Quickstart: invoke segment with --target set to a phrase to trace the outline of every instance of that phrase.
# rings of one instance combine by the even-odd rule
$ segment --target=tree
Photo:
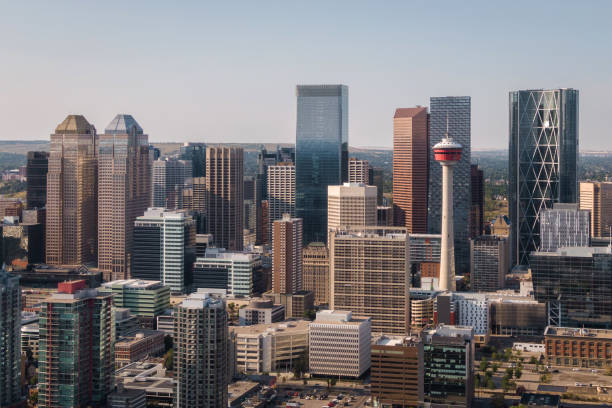
[[[505,400],[503,395],[497,394],[491,398],[491,407],[496,408],[505,408]]]
[[[532,356],[529,361],[530,364],[534,364],[534,365],[538,364],[538,361],[535,356]]]
[[[299,357],[299,358],[295,360],[294,365],[293,363],[292,371],[296,379],[297,378],[301,378],[303,374],[307,371],[307,364],[306,351],[303,351]]]
[[[481,360],[480,365],[480,370],[483,371],[487,370],[489,364],[486,358],[484,356]]]
[[[520,379],[522,375],[522,371],[520,367],[517,367],[514,372],[514,376],[518,379]]]
[[[496,352],[493,352],[491,356],[491,360],[498,360],[498,356]]]
[[[496,373],[499,368],[499,364],[497,363],[493,363],[492,365],[492,369],[493,373]]]
[[[481,381],[480,379],[480,375],[478,374],[476,374],[474,380],[474,387],[476,388],[480,388],[480,381]]]
[[[38,402],[38,390],[31,390],[28,399],[29,401],[32,406],[36,406]]]
[[[486,388],[491,390],[496,388],[493,382],[492,378],[488,377],[490,378],[487,379]]]
[[[506,370],[506,374],[504,375],[510,379],[512,378],[514,370],[512,369],[514,368],[509,367]]]
[[[304,318],[305,318],[312,321],[316,318],[316,313],[314,309],[308,309],[304,311]]]
[[[506,392],[511,388],[510,383],[510,379],[506,376],[505,375],[502,379],[501,385],[504,391],[505,392]]]
[[[30,378],[29,382],[31,386],[33,386],[37,384],[37,377],[38,376],[34,375],[31,377]]]
[[[163,357],[163,365],[167,370],[172,371],[173,369],[173,349],[170,349]]]

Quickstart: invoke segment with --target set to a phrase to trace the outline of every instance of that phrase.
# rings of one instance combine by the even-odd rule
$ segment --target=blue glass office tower
[[[296,153],[296,212],[298,217],[303,218],[304,232],[304,245],[313,242],[327,242],[327,186],[338,185],[348,180],[348,87],[344,85],[298,85],[296,90],[297,100]]]
[[[455,165],[453,194],[454,200],[454,226],[455,266],[457,275],[469,272],[470,249],[469,242],[469,221],[471,206],[471,98],[467,96],[450,96],[446,97],[430,97],[430,133],[429,137],[430,147],[429,157],[428,226],[428,232],[434,234],[441,234],[442,198],[442,166],[435,160],[432,148],[444,138],[447,130],[454,140],[462,145],[463,149],[460,161]]]
[[[578,133],[578,91],[573,89],[555,89],[553,90],[522,90],[509,93],[509,213],[511,221],[511,242],[512,260],[514,264],[529,265],[529,253],[540,248],[540,214],[543,209],[552,208],[553,203],[577,203],[577,187]]]

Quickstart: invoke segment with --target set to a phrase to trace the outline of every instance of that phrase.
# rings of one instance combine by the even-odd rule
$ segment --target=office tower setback
[[[132,264],[132,277],[136,279],[159,281],[170,288],[172,292],[183,293],[188,285],[187,277],[191,271],[192,265],[195,260],[195,223],[190,216],[181,211],[167,211],[162,208],[149,208],[144,215],[137,218],[135,222]]]
[[[281,163],[277,165],[268,166],[267,171],[267,190],[268,212],[269,230],[272,234],[272,226],[274,221],[282,219],[284,214],[289,214],[295,218],[295,199],[296,189],[295,180],[295,167],[293,163]],[[269,239],[273,238],[270,235]]]
[[[136,217],[143,215],[149,204],[151,183],[150,178],[151,173],[149,157],[148,137],[131,115],[118,114],[107,126],[104,134],[99,135],[98,172],[98,268],[104,271],[105,280],[127,279],[130,275],[134,224]]]
[[[581,210],[589,210],[591,214],[591,237],[608,237],[612,236],[612,182],[580,182],[580,189],[579,193]]]
[[[372,185],[373,181],[370,179],[370,175],[372,168],[369,164],[368,160],[363,160],[356,158],[349,158],[348,181],[350,183],[359,183],[367,185]]]
[[[330,298],[330,290],[329,271],[330,267],[329,262],[329,252],[326,246],[322,243],[311,243],[303,249],[303,289],[314,293],[314,305],[329,304]]]
[[[11,275],[10,276],[2,264],[0,271],[0,348],[2,352],[0,355],[0,406],[10,406],[23,400],[21,393],[21,291],[19,285],[19,278]]]
[[[575,327],[598,328],[612,328],[612,249],[608,247],[601,248],[589,247],[568,247],[559,249],[555,252],[532,252],[530,258],[535,299],[540,302],[547,302],[548,312],[549,325]]]
[[[473,382],[473,368],[474,352],[473,331],[472,327],[439,325],[438,327],[423,331],[424,353],[424,397],[426,403],[449,405],[455,407],[471,407],[474,389]]]
[[[484,172],[475,164],[471,164],[471,198],[470,221],[470,239],[481,235],[484,233]]]
[[[26,176],[27,182],[26,197],[27,209],[42,208],[46,207],[47,195],[47,180],[49,153],[42,151],[32,151],[27,154]]]
[[[439,286],[440,290],[455,290],[455,274],[456,260],[455,256],[454,211],[455,204],[454,197],[454,167],[460,162],[462,154],[463,148],[461,144],[455,142],[450,136],[448,132],[448,121],[446,137],[440,142],[433,146],[434,157],[437,162],[439,162],[443,170],[442,177],[442,202],[441,225],[441,242]],[[462,230],[460,239],[463,238]],[[462,223],[461,228],[464,227]]]
[[[273,276],[272,289],[274,293],[288,293],[292,294],[302,290],[303,284],[303,272],[302,268],[303,258],[303,247],[302,243],[303,227],[302,219],[296,218],[291,218],[290,214],[285,214],[281,220],[274,221],[273,226],[273,257],[272,272]]]
[[[401,108],[396,110],[393,122],[393,189],[394,225],[407,228],[408,233],[427,233],[429,154],[429,117],[426,106],[416,108]]]
[[[369,318],[353,316],[350,311],[327,310],[317,312],[316,319],[309,326],[309,368],[311,374],[320,375],[357,378],[370,368],[371,356],[371,323]]]
[[[440,259],[441,237],[439,234],[409,234],[408,239],[409,261],[409,270],[413,286],[428,289],[438,288],[440,269]]]
[[[509,241],[507,237],[487,235],[483,235],[478,237],[470,239],[471,256],[470,261],[471,267],[470,272],[471,290],[481,292],[493,292],[503,288],[506,274],[510,271],[510,262]]]
[[[540,216],[540,251],[545,252],[555,252],[558,248],[567,247],[571,247],[590,246],[590,221],[591,215],[589,210],[579,210],[579,204],[568,204],[556,203],[549,209],[543,209]]]
[[[42,302],[39,323],[40,330],[39,351],[38,386],[39,406],[46,408],[86,406],[105,406],[107,395],[113,389],[114,365],[114,345],[115,333],[114,316],[112,310],[112,296],[98,294],[96,289],[87,289],[85,281],[60,282],[57,292]]]
[[[422,342],[420,338],[396,336],[392,337],[382,336],[371,345],[371,393],[373,398],[383,406],[402,407],[415,407],[422,403],[424,398],[423,391],[423,380],[424,376],[423,367],[424,358]]]
[[[244,155],[243,149],[239,147],[208,147],[206,154],[207,200],[207,222],[208,232],[212,234],[216,245],[229,250],[243,250],[243,199]]]
[[[191,295],[175,308],[174,348],[175,346],[174,362],[175,368],[174,407],[181,408],[215,408],[228,406],[228,398],[227,387],[229,382],[228,327],[225,299],[211,294],[199,292]]]
[[[82,265],[97,261],[97,221],[98,139],[95,128],[82,115],[69,115],[55,130],[51,137],[49,163],[49,170],[47,175],[46,262],[52,265]]]
[[[349,183],[345,183],[342,185],[328,187],[328,213],[327,217],[329,230],[347,226],[376,226],[378,219],[376,200],[377,200],[376,187],[363,184]]]
[[[405,335],[409,327],[409,306],[408,302],[410,283],[410,277],[408,269],[408,259],[407,236],[405,228],[350,227],[330,231],[330,261],[331,309],[349,310],[361,316],[366,316],[372,318],[372,332]]]
[[[339,185],[348,180],[348,87],[343,85],[298,85],[296,90],[297,98],[296,157],[296,216],[304,220],[304,245],[313,242],[327,242],[327,187],[331,185]]]
[[[578,115],[578,91],[573,89],[555,89],[553,90],[524,90],[509,92],[509,103],[510,124],[509,133],[509,212],[511,223],[511,251],[513,264],[528,265],[530,253],[540,248],[540,219],[541,211],[552,207],[552,203],[577,203]]]
[[[240,296],[247,297],[252,296],[258,283],[263,273],[262,268],[261,256],[257,254],[232,251],[227,251],[222,248],[208,248],[204,257],[197,258],[194,269],[193,285],[194,289],[225,289],[228,296]]]
[[[191,163],[191,172],[187,172],[186,177],[191,177],[196,178],[201,177],[205,177],[206,173],[206,144],[202,143],[198,143],[186,142],[180,149],[180,159]]]
[[[444,139],[447,133],[451,135],[455,141],[463,147],[461,158],[454,168],[454,184],[452,193],[454,198],[454,220],[455,268],[460,274],[469,271],[469,218],[471,203],[471,109],[471,98],[467,96],[458,96],[456,97],[431,97],[430,102],[430,136],[429,141],[431,148]],[[428,233],[441,234],[442,204],[442,180],[443,166],[438,165],[432,151],[429,156]]]
[[[179,160],[172,158],[167,158],[164,160],[160,159],[156,160],[152,163],[153,195],[153,207],[166,208],[171,210],[182,208],[182,190],[184,187],[186,175],[190,170],[187,161]]]

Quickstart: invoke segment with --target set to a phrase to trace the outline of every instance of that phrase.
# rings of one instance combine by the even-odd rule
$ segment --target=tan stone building
[[[99,137],[98,172],[98,268],[104,271],[105,280],[130,279],[134,223],[137,217],[142,216],[147,209],[151,191],[151,163],[149,159],[148,137],[131,115],[120,114],[116,116]]]
[[[377,188],[373,186],[368,186],[364,184],[354,183],[345,183],[342,185],[328,186],[328,231],[332,229],[344,226],[373,226],[377,225]]]
[[[49,163],[49,168],[47,176],[46,263],[52,265],[79,265],[97,261],[97,232],[98,216],[97,212],[98,178],[98,139],[95,128],[81,115],[69,115],[55,130],[51,137]]]
[[[611,233],[612,223],[612,182],[580,182],[580,210],[591,210],[591,237],[609,237]]]
[[[304,290],[310,291],[314,293],[314,305],[329,304],[330,300],[330,295],[329,252],[326,246],[321,243],[312,243],[303,249],[303,284]]]
[[[372,185],[374,180],[370,180],[370,173],[371,167],[367,160],[362,160],[355,158],[350,158],[349,160],[348,179],[349,183],[360,183],[368,185]]]

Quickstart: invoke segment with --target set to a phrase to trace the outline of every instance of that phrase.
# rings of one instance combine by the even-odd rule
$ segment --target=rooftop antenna
[[[445,136],[447,139],[450,138],[449,133],[449,124],[448,111],[446,114],[446,132]]]

